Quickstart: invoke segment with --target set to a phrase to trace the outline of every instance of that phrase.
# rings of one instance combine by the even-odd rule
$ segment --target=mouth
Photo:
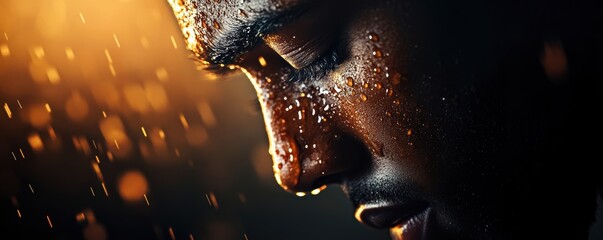
[[[426,224],[430,209],[426,203],[422,202],[415,202],[417,203],[399,204],[363,204],[358,207],[355,214],[356,219],[362,223],[371,227],[382,229],[389,229],[392,240],[421,240],[425,236]]]

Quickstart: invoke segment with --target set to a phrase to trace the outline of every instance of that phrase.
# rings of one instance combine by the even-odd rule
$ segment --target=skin
[[[271,145],[276,181],[290,192],[307,192],[331,184],[338,184],[351,200],[358,219],[369,226],[389,229],[394,239],[512,239],[554,238],[586,239],[595,209],[601,178],[597,173],[599,161],[593,159],[595,142],[581,141],[599,130],[600,119],[588,113],[594,109],[601,78],[601,18],[596,3],[572,2],[530,1],[521,6],[507,2],[341,1],[231,1],[227,0],[205,1],[170,1],[179,20],[189,47],[211,71],[222,73],[239,70],[247,75],[257,91]],[[415,227],[401,228],[412,219],[416,219]]]

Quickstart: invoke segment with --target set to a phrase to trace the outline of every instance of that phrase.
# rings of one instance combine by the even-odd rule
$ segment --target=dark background
[[[274,180],[264,127],[251,84],[241,74],[219,79],[200,71],[184,47],[184,41],[166,0],[117,0],[95,1],[69,0],[0,0],[0,146],[0,239],[146,239],[389,239],[387,232],[373,230],[363,226],[353,218],[353,209],[338,188],[331,186],[317,196],[297,197],[280,189]],[[597,227],[591,239],[603,239],[602,228]]]

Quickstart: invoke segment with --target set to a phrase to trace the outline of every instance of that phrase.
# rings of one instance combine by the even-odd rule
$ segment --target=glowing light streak
[[[9,119],[12,118],[12,110],[11,112],[10,108],[6,102],[4,105],[4,108],[7,114]]]
[[[170,36],[172,44],[175,50],[176,48],[177,50],[178,46],[176,42],[175,37],[172,35]]]
[[[108,62],[111,63],[113,63],[112,57],[111,56],[107,48],[106,50],[105,48],[104,52]]]
[[[106,196],[108,197],[109,195],[106,187],[104,182],[102,183],[101,184],[103,189]]]
[[[174,232],[172,227],[169,227],[168,230],[169,234],[171,239],[174,240],[176,239],[175,236]]]
[[[179,118],[181,123],[185,129],[188,129],[189,128],[189,124],[187,120],[183,114],[181,114],[183,113],[179,114]]]
[[[79,15],[82,23],[85,24],[86,22],[85,18],[84,17],[82,12],[79,12]]]
[[[150,207],[150,204],[146,194],[143,194],[145,201],[148,207],[149,205]]]
[[[50,215],[46,215],[46,218],[51,229],[53,228],[53,225],[51,220],[49,216]]]
[[[113,37],[114,39],[118,48],[122,47],[121,46],[119,41],[115,33],[114,32]]]

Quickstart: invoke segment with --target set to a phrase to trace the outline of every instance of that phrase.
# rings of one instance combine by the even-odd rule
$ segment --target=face
[[[523,12],[510,3],[459,3],[411,1],[305,1],[298,0],[221,1],[171,0],[171,4],[179,20],[189,47],[214,72],[241,71],[247,75],[256,89],[266,125],[276,180],[285,190],[301,195],[318,192],[329,184],[340,185],[354,206],[356,219],[369,226],[389,230],[393,239],[511,239],[546,236],[555,225],[562,228],[554,234],[584,234],[589,225],[568,223],[566,219],[585,219],[592,210],[595,191],[564,189],[564,194],[556,194],[560,185],[584,184],[585,180],[559,179],[560,174],[570,175],[583,170],[563,163],[580,155],[571,150],[579,146],[568,139],[580,136],[567,128],[573,123],[579,102],[573,91],[581,86],[580,80],[594,69],[572,64],[572,55],[581,61],[580,38],[564,38],[566,23],[558,28],[534,31],[535,25],[550,17],[544,13]],[[586,207],[575,206],[571,212],[553,211],[551,207],[582,202]],[[563,9],[561,4],[551,4],[550,9]],[[581,71],[569,72],[570,66]],[[574,16],[571,8],[566,14]]]

